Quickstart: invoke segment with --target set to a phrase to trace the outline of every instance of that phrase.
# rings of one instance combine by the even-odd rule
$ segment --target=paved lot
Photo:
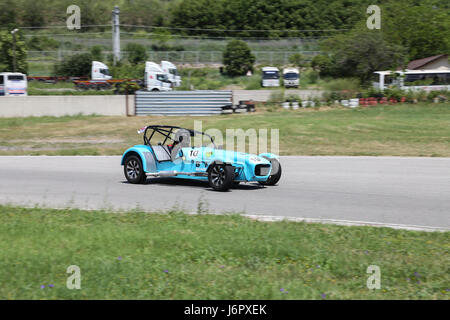
[[[129,209],[138,207],[149,211],[170,209],[176,206],[195,213],[200,205],[214,213],[237,212],[258,215],[325,219],[450,228],[450,158],[353,157],[282,157],[283,175],[278,186],[261,188],[258,184],[244,184],[224,193],[212,191],[206,183],[175,179],[149,179],[145,185],[132,185],[126,182],[120,162],[120,157],[113,156],[83,157],[0,157],[0,203],[64,207]]]

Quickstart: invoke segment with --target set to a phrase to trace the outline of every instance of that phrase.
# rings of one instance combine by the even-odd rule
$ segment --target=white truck
[[[275,67],[266,67],[262,68],[262,81],[261,83],[262,87],[279,87],[280,83],[279,79],[280,77],[279,73],[279,69]]]
[[[161,67],[166,74],[168,75],[168,79],[174,84],[174,87],[180,87],[181,85],[181,78],[177,70],[177,67],[172,63],[168,61],[161,61]]]
[[[19,73],[3,72],[5,73],[0,73],[0,96],[27,96],[27,77],[25,74]]]
[[[148,91],[171,91],[173,85],[171,81],[169,80],[168,76],[159,65],[153,62],[149,62],[147,61],[145,65],[145,69],[144,82],[145,86]]]
[[[297,68],[287,68],[283,69],[283,78],[284,86],[285,88],[294,87],[298,89],[300,76],[299,71]]]
[[[91,74],[91,80],[95,81],[108,80],[112,79],[112,76],[110,75],[108,66],[101,62],[97,61],[92,61]]]

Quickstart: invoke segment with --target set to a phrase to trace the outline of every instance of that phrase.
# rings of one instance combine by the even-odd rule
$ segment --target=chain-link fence
[[[126,58],[128,54],[125,49],[128,43],[138,43],[144,46],[147,50],[149,61],[154,61],[158,63],[162,60],[167,60],[179,65],[222,65],[222,56],[227,44],[232,39],[214,39],[184,38],[172,36],[162,37],[156,37],[140,33],[136,34],[124,32],[121,35],[121,57]],[[30,33],[26,34],[28,41],[38,38],[51,38],[56,47],[54,50],[48,48],[43,51],[32,50],[28,51],[28,58],[31,74],[41,76],[51,74],[54,64],[70,55],[89,52],[93,46],[102,46],[102,61],[108,62],[112,54],[112,32],[99,32],[97,33],[58,34],[44,33]],[[289,63],[289,57],[298,53],[303,54],[307,60],[311,60],[313,56],[319,54],[318,44],[319,38],[288,38],[286,39],[255,39],[245,40],[256,59],[255,63],[261,65],[285,65]]]

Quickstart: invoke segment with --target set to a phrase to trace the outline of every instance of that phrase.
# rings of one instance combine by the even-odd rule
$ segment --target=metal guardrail
[[[136,115],[209,115],[222,113],[222,107],[232,104],[232,91],[219,91],[200,90],[196,91],[179,91],[159,92],[137,91],[135,97]]]

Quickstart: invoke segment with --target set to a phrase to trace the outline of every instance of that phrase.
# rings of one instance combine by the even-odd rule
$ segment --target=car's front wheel
[[[124,173],[126,178],[128,182],[135,184],[137,184],[145,182],[146,178],[145,172],[144,172],[141,160],[137,156],[133,155],[129,155],[126,159],[124,163]]]
[[[231,188],[234,178],[234,170],[232,166],[223,164],[213,164],[208,173],[208,178],[209,184],[214,190],[219,191],[225,191]]]

